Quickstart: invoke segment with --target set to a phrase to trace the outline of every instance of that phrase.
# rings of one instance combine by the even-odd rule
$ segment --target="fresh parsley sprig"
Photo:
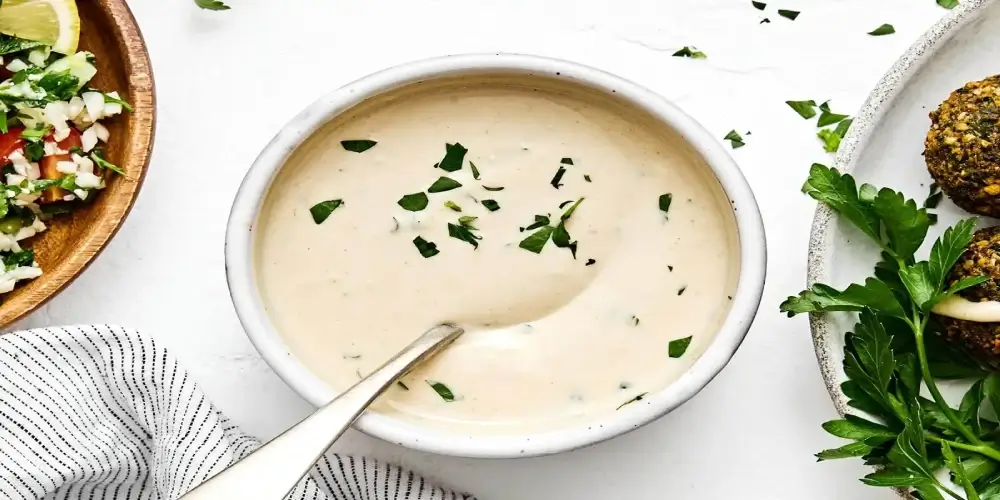
[[[967,361],[943,361],[937,358],[946,355],[932,321],[931,309],[941,300],[985,281],[987,277],[966,278],[950,285],[946,277],[974,236],[975,219],[964,220],[944,232],[933,244],[927,260],[918,261],[914,255],[925,240],[931,221],[927,210],[894,190],[864,184],[859,187],[851,176],[815,163],[802,191],[825,204],[864,233],[882,249],[873,276],[840,290],[819,283],[780,304],[781,310],[791,316],[802,313],[859,312],[857,325],[845,338],[844,369],[849,380],[841,385],[851,407],[864,412],[874,419],[852,415],[824,424],[824,429],[836,436],[852,440],[848,445],[818,453],[819,460],[860,457],[880,470],[861,479],[863,483],[875,486],[912,488],[925,500],[962,499],[943,485],[935,474],[942,467],[951,470],[953,482],[964,490],[968,499],[1000,499],[1000,448],[997,442],[998,424],[981,415],[985,405],[1000,412],[1000,375],[986,373]],[[957,409],[949,405],[936,385],[937,371],[977,378]],[[920,396],[922,385],[933,399]]]

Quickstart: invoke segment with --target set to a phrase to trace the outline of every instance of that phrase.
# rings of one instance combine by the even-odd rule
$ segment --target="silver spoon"
[[[462,328],[449,324],[443,324],[429,330],[385,364],[332,401],[235,464],[212,477],[183,496],[181,500],[216,500],[222,498],[251,498],[263,500],[281,500],[289,493],[314,464],[380,394],[415,366],[433,356],[465,332]]]

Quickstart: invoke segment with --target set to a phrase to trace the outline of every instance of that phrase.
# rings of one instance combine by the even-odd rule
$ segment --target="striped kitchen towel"
[[[0,337],[0,499],[174,499],[218,471],[250,453],[260,442],[244,434],[213,407],[179,364],[152,339],[125,328],[106,326],[82,326],[21,331]],[[333,500],[468,500],[473,497],[431,486],[422,478],[400,468],[369,459],[328,454],[287,498]]]

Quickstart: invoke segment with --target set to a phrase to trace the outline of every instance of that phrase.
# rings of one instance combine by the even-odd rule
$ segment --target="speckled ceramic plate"
[[[1000,73],[1000,0],[964,0],[961,5],[948,14],[917,41],[891,68],[870,95],[841,146],[834,165],[840,170],[851,172],[859,181],[900,190],[911,198],[923,201],[932,182],[922,156],[924,139],[930,125],[928,115],[955,89],[970,81]],[[825,283],[840,287],[870,276],[879,251],[867,238],[823,205],[816,212],[811,235],[808,269],[808,284]],[[848,409],[846,398],[839,386],[846,378],[842,368],[844,336],[853,326],[854,318],[846,314],[828,314],[811,316],[811,326],[816,352],[825,382],[838,411],[842,414]],[[938,207],[940,222],[931,229],[930,237],[937,237],[947,227],[969,215],[946,200]],[[951,390],[960,396],[959,386]],[[994,225],[998,221],[982,221]]]

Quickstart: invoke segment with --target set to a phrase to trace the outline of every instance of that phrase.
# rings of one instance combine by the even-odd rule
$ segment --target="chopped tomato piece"
[[[23,127],[11,127],[6,134],[0,134],[0,168],[8,163],[9,163],[9,155],[18,150],[24,148],[25,140],[21,138],[21,134],[23,131]]]
[[[68,151],[75,147],[82,147],[81,133],[71,126],[68,136],[62,140],[57,142],[57,145],[60,149]],[[45,142],[54,142],[54,133],[50,132],[45,138]]]
[[[72,161],[71,154],[60,154],[43,157],[39,164],[41,178],[46,179],[59,179],[65,175],[57,170],[57,163],[63,161]],[[63,189],[57,186],[53,186],[43,191],[39,199],[39,203],[50,203],[62,200],[68,193]]]

